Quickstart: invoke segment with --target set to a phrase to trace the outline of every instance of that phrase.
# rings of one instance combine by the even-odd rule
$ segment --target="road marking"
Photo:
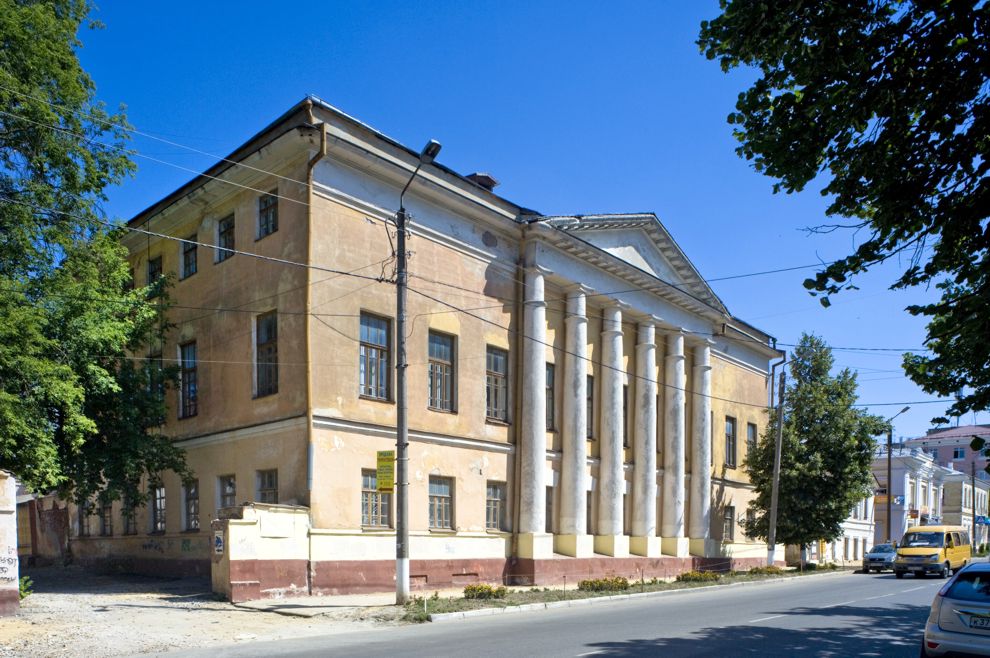
[[[785,616],[786,615],[781,614],[779,615],[775,615],[757,619],[751,620],[746,623],[753,623],[770,620],[773,619]]]
[[[893,596],[899,593],[897,592],[893,592],[895,593],[890,593],[882,595],[872,597],[868,597],[868,598],[863,600],[873,600],[881,598]]]
[[[842,602],[834,604],[828,606],[824,606],[820,609],[827,609],[844,605],[852,604],[858,602],[854,600],[850,601]]]
[[[909,589],[903,591],[906,592],[910,592],[919,590],[925,588],[925,586],[919,586]]]
[[[595,650],[597,651],[585,652],[587,653],[578,654],[574,657],[576,658],[580,658],[584,656],[589,656],[594,655],[601,654],[605,652],[604,650]]]

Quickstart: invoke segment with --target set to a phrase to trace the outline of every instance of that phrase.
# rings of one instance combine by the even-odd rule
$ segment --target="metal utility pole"
[[[777,512],[778,505],[779,485],[782,445],[784,396],[786,377],[786,371],[782,371],[779,383],[779,388],[776,435],[774,459],[768,539],[768,553],[767,562],[768,566],[773,566],[775,559]]]
[[[408,430],[406,376],[407,363],[406,346],[406,303],[408,274],[407,265],[406,232],[407,214],[403,204],[404,195],[423,164],[430,164],[441,150],[441,144],[431,139],[419,154],[419,162],[400,194],[400,207],[396,217],[397,245],[396,310],[396,476],[395,481],[396,503],[396,605],[403,605],[408,602],[410,594],[408,503]]]
[[[977,513],[976,494],[975,461],[971,461],[971,486],[972,492],[971,496],[972,510],[972,529],[971,542],[976,542],[976,537]]]
[[[887,520],[886,518],[888,536],[887,543],[894,542],[892,515],[892,497],[893,499],[892,485],[892,421],[911,408],[907,406],[900,411],[888,420],[887,443],[886,442],[887,454],[887,482],[886,486],[887,490],[886,494],[887,496],[886,502]]]

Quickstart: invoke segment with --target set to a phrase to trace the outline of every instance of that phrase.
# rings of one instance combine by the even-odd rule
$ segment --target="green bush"
[[[677,575],[676,580],[680,582],[714,582],[719,580],[721,576],[719,573],[710,571],[698,572],[700,571],[690,571]]]
[[[772,566],[761,566],[750,569],[747,573],[755,575],[780,575],[784,573],[784,570],[780,567],[774,565]]]
[[[629,581],[624,577],[607,577],[605,578],[592,579],[579,581],[578,585],[578,589],[582,591],[591,591],[595,592],[602,591],[621,591],[629,589]]]
[[[494,586],[490,584],[482,583],[467,585],[464,589],[464,599],[498,599],[505,598],[508,592],[506,587],[502,586]]]
[[[24,576],[19,579],[19,596],[22,600],[28,596],[33,593],[33,582],[28,576]]]

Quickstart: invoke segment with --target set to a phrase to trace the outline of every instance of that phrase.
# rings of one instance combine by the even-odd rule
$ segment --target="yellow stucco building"
[[[745,538],[740,523],[752,493],[742,466],[749,445],[764,430],[769,361],[779,356],[771,337],[731,315],[654,215],[544,216],[499,197],[490,175],[461,175],[435,162],[421,168],[404,199],[409,214],[408,378],[410,574],[414,587],[436,587],[475,580],[544,583],[608,573],[665,577],[700,564],[726,568],[765,562],[766,545]],[[295,537],[291,549],[238,551],[252,564],[245,573],[225,573],[230,582],[252,582],[252,595],[286,591],[337,592],[394,588],[395,512],[391,496],[376,491],[376,452],[395,448],[395,216],[400,192],[418,163],[417,153],[317,99],[307,97],[221,162],[132,219],[125,240],[139,286],[164,273],[174,275],[169,338],[143,356],[179,365],[181,385],[166,393],[171,412],[164,430],[184,448],[197,479],[184,483],[168,472],[132,521],[116,505],[85,521],[73,514],[73,553],[82,560],[157,571],[207,571],[218,547],[210,523],[246,502],[255,504],[238,522],[285,512],[259,536]]]

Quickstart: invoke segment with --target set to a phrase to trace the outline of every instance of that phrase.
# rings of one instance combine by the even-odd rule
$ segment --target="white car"
[[[921,656],[940,656],[952,653],[990,656],[990,563],[972,563],[961,569],[939,590],[934,599],[926,625],[921,651]]]

